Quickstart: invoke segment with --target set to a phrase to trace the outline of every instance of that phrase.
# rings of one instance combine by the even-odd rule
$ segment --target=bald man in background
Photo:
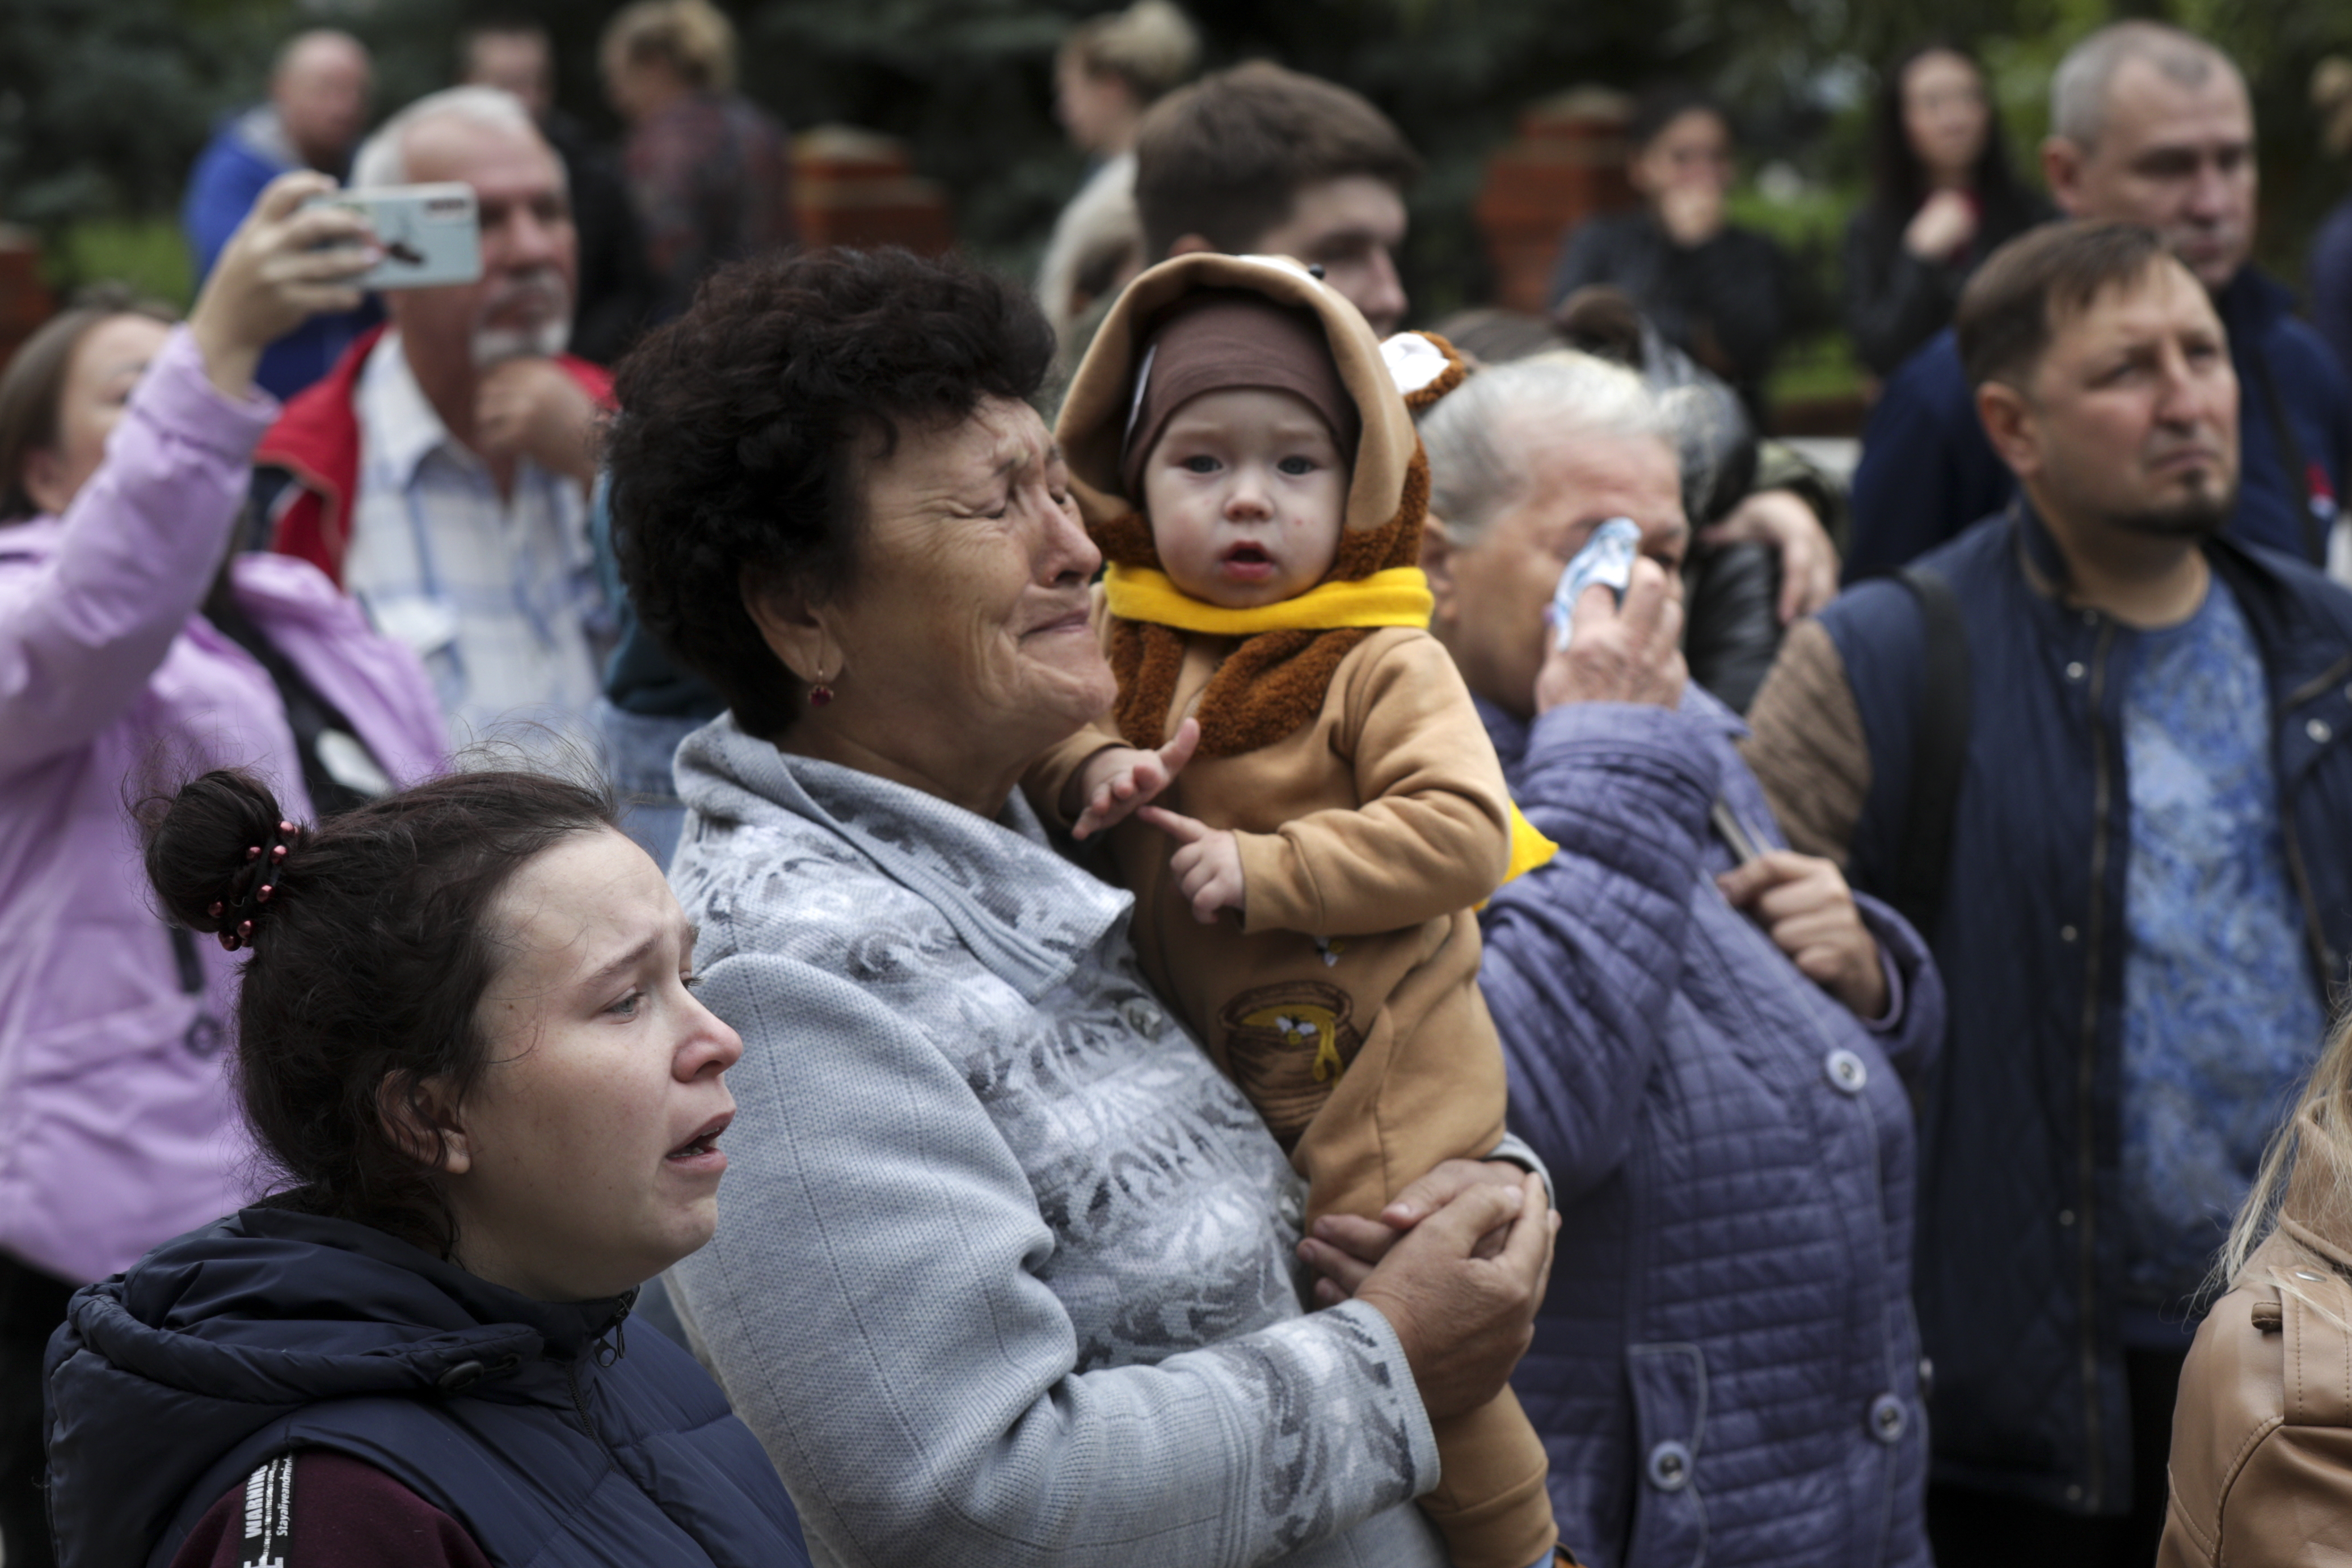
[[[321,29],[298,34],[281,47],[272,68],[268,100],[225,120],[192,170],[183,206],[183,225],[200,284],[221,250],[263,187],[279,174],[306,166],[341,179],[366,124],[373,83],[372,59],[363,45],[345,32]],[[256,380],[265,390],[284,400],[319,379],[355,338],[381,320],[381,311],[373,299],[355,312],[316,316],[265,353]]]

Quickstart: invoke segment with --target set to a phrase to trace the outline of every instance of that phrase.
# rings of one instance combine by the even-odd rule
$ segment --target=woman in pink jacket
[[[40,1358],[73,1288],[122,1269],[156,1244],[241,1206],[250,1153],[224,1073],[229,987],[241,957],[173,930],[150,906],[127,803],[213,767],[255,768],[295,815],[313,816],[436,772],[446,746],[435,695],[410,654],[371,632],[358,608],[311,565],[285,556],[229,553],[254,447],[278,410],[252,384],[261,349],[315,313],[357,306],[352,277],[376,258],[362,225],[350,214],[299,204],[332,183],[306,172],[273,182],[226,247],[184,327],[139,309],[70,310],[35,334],[0,377],[0,1546],[9,1568],[50,1561],[39,1492]]]

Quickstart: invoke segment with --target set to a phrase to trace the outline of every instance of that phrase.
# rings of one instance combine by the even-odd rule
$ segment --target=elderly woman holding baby
[[[729,1192],[714,1242],[673,1275],[695,1332],[795,1496],[820,1563],[1443,1563],[1445,1551],[1412,1501],[1438,1479],[1433,1424],[1492,1401],[1526,1343],[1549,1261],[1543,1189],[1509,1158],[1442,1161],[1376,1219],[1333,1216],[1302,1242],[1306,1192],[1264,1121],[1146,984],[1128,936],[1133,900],[1058,853],[1017,787],[1025,773],[1111,706],[1115,687],[1090,616],[1088,586],[1102,556],[1078,521],[1062,455],[1030,403],[1053,359],[1051,332],[1017,291],[953,262],[834,253],[747,263],[722,275],[624,369],[610,451],[623,571],[644,621],[726,697],[730,710],[682,746],[677,773],[690,813],[671,876],[699,933],[704,999],[744,1037]],[[1328,1311],[1301,1310],[1302,1260],[1356,1287]]]

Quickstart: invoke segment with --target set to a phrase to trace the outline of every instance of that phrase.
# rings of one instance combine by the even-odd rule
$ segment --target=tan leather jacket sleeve
[[[1353,672],[1337,745],[1353,763],[1360,809],[1313,811],[1286,822],[1277,833],[1236,835],[1245,882],[1244,931],[1286,930],[1320,936],[1365,935],[1404,929],[1447,913],[1470,910],[1492,895],[1508,868],[1511,838],[1508,793],[1493,746],[1450,655],[1431,637],[1404,637]]]
[[[1818,621],[1808,618],[1791,627],[1747,716],[1751,732],[1740,750],[1758,778],[1793,848],[1832,860],[1848,871],[1853,838],[1873,780],[1865,731],[1839,652]]]
[[[2176,1412],[2170,1466],[2171,1491],[2158,1568],[2284,1568],[2352,1562],[2352,1287],[2332,1265],[2309,1259],[2275,1237],[2249,1265],[2246,1283],[2217,1302],[2201,1326],[2184,1371]]]

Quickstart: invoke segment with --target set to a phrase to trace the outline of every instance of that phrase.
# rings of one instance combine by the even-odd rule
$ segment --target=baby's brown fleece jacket
[[[1450,655],[1423,630],[1377,629],[1343,660],[1313,719],[1279,742],[1227,758],[1194,758],[1158,804],[1236,833],[1246,886],[1243,919],[1198,923],[1169,870],[1173,840],[1133,817],[1109,834],[1118,880],[1137,896],[1133,942],[1148,978],[1259,1107],[1310,1184],[1311,1213],[1373,1213],[1442,1158],[1486,1156],[1503,1133],[1505,1088],[1500,1048],[1475,983],[1480,950],[1475,910],[1503,879],[1511,847],[1507,791],[1491,745]],[[1274,1049],[1265,1016],[1330,1019],[1349,1069],[1331,1086],[1313,1082],[1311,1051]],[[1121,740],[1093,726],[1050,752],[1025,782],[1032,800],[1050,810],[1090,755]],[[1188,712],[1234,639],[1190,635],[1170,724]]]

